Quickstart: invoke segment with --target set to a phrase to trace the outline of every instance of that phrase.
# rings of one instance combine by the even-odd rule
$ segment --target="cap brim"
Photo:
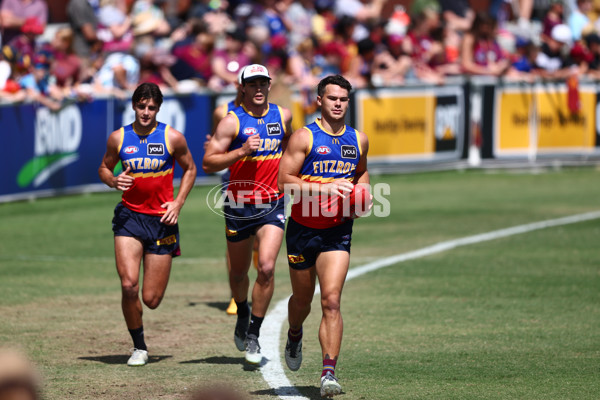
[[[264,79],[271,80],[271,78],[267,76],[262,76],[262,75],[260,76],[255,76],[243,79],[243,82],[249,82],[260,79]]]

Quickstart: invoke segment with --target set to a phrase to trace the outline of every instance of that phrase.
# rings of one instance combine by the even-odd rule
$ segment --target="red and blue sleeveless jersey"
[[[355,171],[361,156],[361,151],[359,132],[347,124],[339,134],[328,132],[322,126],[318,118],[316,121],[304,128],[310,132],[311,142],[309,149],[299,174],[300,180],[324,184],[329,183],[337,179],[347,179],[353,182],[355,175]],[[343,208],[339,206],[341,202],[338,196],[304,196],[300,202],[294,201],[291,212],[291,217],[297,222],[308,227],[320,229],[327,228],[342,224],[348,219],[342,215]],[[323,215],[323,210],[331,211],[337,207],[337,215]],[[318,207],[313,207],[314,202],[318,202]]]
[[[161,216],[167,211],[160,206],[166,202],[173,201],[173,179],[174,161],[171,148],[168,139],[168,132],[171,127],[163,123],[159,123],[148,135],[137,134],[133,128],[133,124],[121,127],[121,143],[119,147],[119,154],[124,170],[131,166],[130,175],[135,178],[132,187],[122,193],[122,204],[133,211],[150,215]]]
[[[281,144],[286,132],[282,108],[274,104],[269,104],[267,109],[263,115],[255,116],[248,112],[242,105],[229,112],[236,117],[238,125],[236,134],[228,150],[232,151],[241,148],[248,138],[258,133],[260,137],[260,146],[254,153],[239,160],[230,166],[230,179],[228,190],[235,201],[253,204],[262,204],[273,201],[280,197],[277,182],[278,169],[282,153]]]

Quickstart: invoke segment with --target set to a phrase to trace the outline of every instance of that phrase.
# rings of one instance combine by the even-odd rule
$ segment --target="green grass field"
[[[600,395],[600,255],[597,250],[600,222],[595,220],[545,229],[463,247],[390,266],[348,281],[343,294],[344,340],[337,373],[345,393],[339,399],[597,399]],[[140,369],[125,366],[131,344],[120,310],[120,286],[114,265],[111,225],[112,211],[120,196],[115,192],[0,204],[0,345],[20,348],[36,362],[44,378],[45,399],[187,399],[192,390],[212,382],[224,382],[239,389],[253,399],[276,399],[275,390],[267,385],[259,371],[247,368],[231,340],[235,319],[223,312],[229,299],[224,262],[225,243],[223,218],[210,212],[204,199],[210,187],[195,187],[182,212],[180,225],[183,256],[176,259],[165,298],[158,310],[145,310],[144,323],[152,362]],[[387,183],[391,186],[389,218],[362,218],[355,223],[351,260],[353,267],[448,240],[537,221],[600,210],[600,188],[596,169],[588,168],[529,173],[525,171],[494,171],[442,172],[372,177],[373,183]],[[320,351],[317,336],[320,311],[317,300],[305,326],[305,362],[296,374],[285,369],[288,378],[305,398],[319,399]],[[274,304],[291,294],[284,246],[278,260]]]

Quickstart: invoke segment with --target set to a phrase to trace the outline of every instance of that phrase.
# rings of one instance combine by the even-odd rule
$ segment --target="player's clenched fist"
[[[129,166],[128,165],[127,169],[118,175],[116,181],[116,185],[115,187],[119,190],[125,191],[132,187],[135,178],[132,176],[128,174],[131,172],[131,167]]]

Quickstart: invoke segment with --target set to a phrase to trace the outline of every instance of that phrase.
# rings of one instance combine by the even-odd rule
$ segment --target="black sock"
[[[252,334],[258,337],[259,335],[260,328],[264,319],[264,317],[258,317],[253,314],[251,314],[250,323],[248,330],[248,335]]]
[[[144,334],[143,325],[139,328],[135,329],[129,329],[129,332],[133,340],[134,344],[134,348],[140,350],[146,350],[147,352],[147,349],[144,338]]]
[[[250,314],[250,310],[247,299],[242,302],[239,302],[239,304],[236,300],[238,318],[244,318],[249,316]]]

